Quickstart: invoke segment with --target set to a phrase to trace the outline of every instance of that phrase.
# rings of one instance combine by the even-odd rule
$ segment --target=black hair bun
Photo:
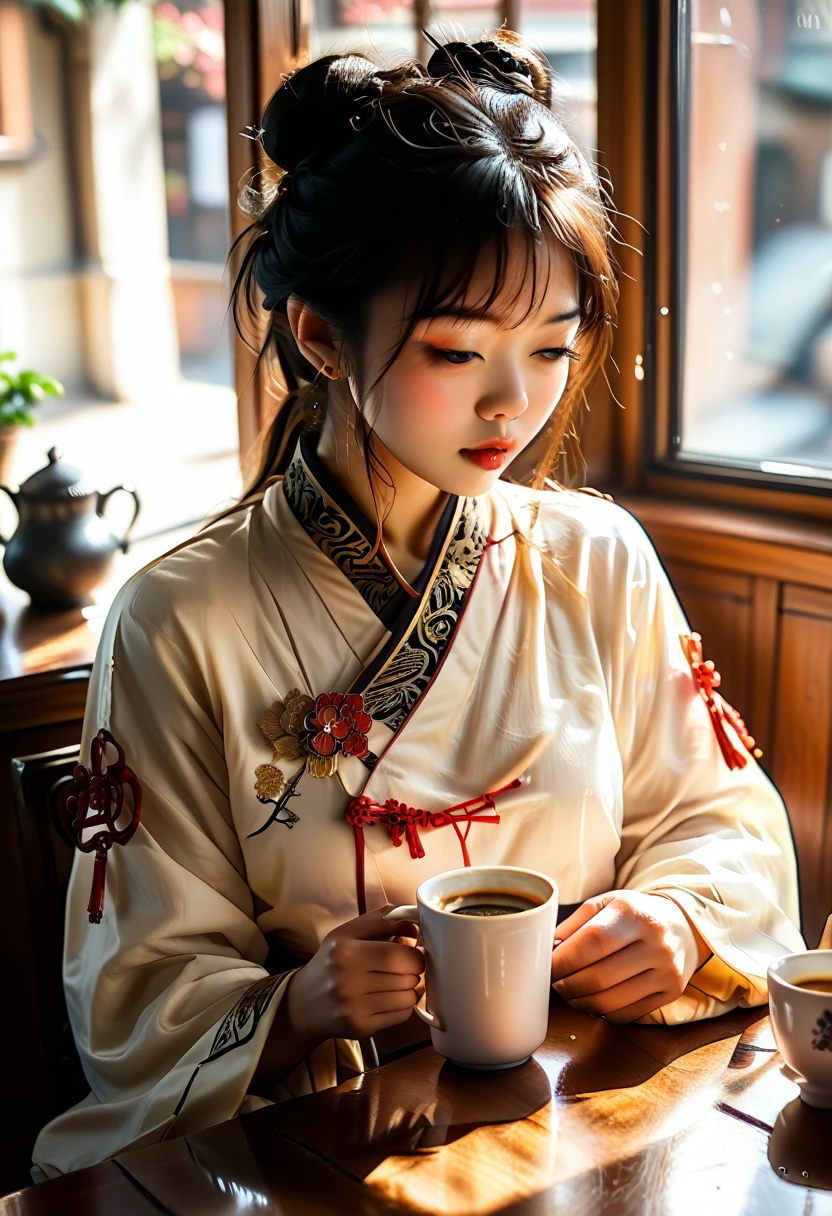
[[[262,123],[261,142],[268,157],[281,168],[292,172],[303,159],[314,153],[343,143],[351,129],[351,120],[358,117],[361,109],[382,92],[384,85],[378,69],[372,62],[358,55],[331,55],[320,58],[294,72],[277,90],[267,104]]]
[[[464,73],[474,79],[495,81],[495,71],[502,76],[516,75],[532,83],[532,73],[528,64],[512,55],[494,41],[480,41],[472,44],[461,42],[450,42],[436,49],[427,64],[428,74],[435,78]]]

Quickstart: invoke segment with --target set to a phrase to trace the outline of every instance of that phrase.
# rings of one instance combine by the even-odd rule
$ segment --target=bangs
[[[437,234],[401,259],[387,281],[386,286],[405,285],[408,291],[409,307],[403,331],[390,357],[366,392],[372,392],[394,364],[419,322],[451,311],[470,312],[473,319],[486,316],[502,326],[517,314],[508,328],[517,328],[540,310],[551,280],[553,259],[545,235],[556,241],[556,235],[550,229],[544,235],[530,224],[509,228],[495,217],[491,232],[482,232],[482,226],[469,225],[463,234],[454,226],[449,235]],[[473,281],[482,277],[484,261],[489,263],[490,273],[474,294]]]

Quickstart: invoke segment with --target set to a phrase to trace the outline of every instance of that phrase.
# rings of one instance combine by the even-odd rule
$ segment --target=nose
[[[505,367],[498,375],[497,380],[492,382],[488,392],[479,399],[475,407],[478,416],[485,421],[510,422],[521,416],[530,405],[523,376],[518,367]]]

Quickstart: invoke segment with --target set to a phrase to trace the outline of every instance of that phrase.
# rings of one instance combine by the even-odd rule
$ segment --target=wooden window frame
[[[826,520],[832,518],[832,489],[828,479],[795,477],[676,457],[671,439],[681,412],[686,278],[687,150],[689,79],[689,6],[680,0],[599,0],[599,145],[612,181],[617,211],[635,220],[618,220],[623,239],[634,246],[620,255],[622,288],[614,354],[618,367],[609,378],[622,410],[612,403],[614,486],[639,495],[689,500],[755,512]],[[637,355],[644,378],[636,379]],[[670,308],[669,316],[660,315],[662,305]]]

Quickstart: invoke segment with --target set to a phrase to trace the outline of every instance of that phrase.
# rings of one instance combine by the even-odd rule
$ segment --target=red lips
[[[473,447],[460,450],[460,454],[467,460],[481,468],[493,471],[499,469],[507,462],[508,454],[516,445],[516,440],[511,437],[497,437],[483,442]]]

